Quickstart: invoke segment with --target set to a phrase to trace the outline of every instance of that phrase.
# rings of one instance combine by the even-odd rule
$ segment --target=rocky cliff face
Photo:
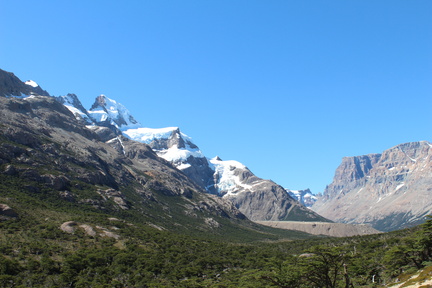
[[[378,230],[389,231],[413,225],[423,221],[425,216],[432,213],[432,200],[431,196],[432,190],[432,144],[426,141],[401,144],[385,151],[381,154],[373,154],[361,156],[344,158],[341,164],[337,169],[332,183],[327,187],[322,196],[313,206],[314,211],[328,218],[337,222],[365,224],[369,224]]]

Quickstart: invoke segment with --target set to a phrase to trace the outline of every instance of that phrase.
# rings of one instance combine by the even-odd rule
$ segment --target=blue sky
[[[24,81],[33,79],[54,96],[76,93],[88,109],[99,94],[103,94],[125,105],[144,126],[154,128],[177,126],[195,142],[209,158],[218,155],[224,160],[237,160],[246,165],[259,177],[272,180],[290,189],[310,189],[315,193],[323,191],[326,185],[331,183],[335,170],[343,157],[381,152],[400,143],[423,140],[431,141],[432,43],[432,0],[377,1],[373,0],[279,1],[203,1],[144,1],[81,1],[36,1],[4,0],[0,5],[0,68],[14,73]]]

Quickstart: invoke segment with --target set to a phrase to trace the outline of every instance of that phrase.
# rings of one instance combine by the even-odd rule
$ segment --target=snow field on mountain
[[[178,127],[174,127],[158,128],[159,129],[152,128],[148,128],[140,127],[142,128],[131,129],[127,129],[123,131],[121,131],[131,139],[147,144],[151,143],[153,140],[158,139],[169,139],[173,132],[174,131],[178,129]],[[182,133],[184,136],[187,137],[186,135]]]
[[[218,160],[216,156],[215,158],[208,160],[212,165],[209,166],[218,174],[219,178],[217,185],[218,192],[223,192],[227,193],[223,196],[234,194],[238,191],[238,187],[242,187],[246,189],[252,188],[250,187],[252,186],[242,183],[237,175],[235,175],[235,169],[248,169],[244,165],[237,161],[232,160],[226,161]]]
[[[186,168],[186,163],[188,159],[188,158],[192,156],[196,158],[203,158],[204,156],[201,151],[197,149],[191,150],[182,148],[172,147],[168,149],[160,151],[156,151],[158,155],[166,160],[171,162],[175,164],[178,169],[183,169],[190,167],[190,163]],[[181,165],[179,164],[184,164],[181,166],[177,166],[177,165]]]
[[[190,137],[185,134],[180,132],[180,135],[176,134],[177,138],[183,138],[185,144],[185,148],[180,148],[176,146],[173,146],[167,149],[157,150],[159,149],[154,149],[158,155],[168,161],[172,162],[178,169],[183,170],[192,166],[187,162],[189,157],[202,158],[206,157],[202,153],[198,148],[191,148],[188,143],[192,143]],[[151,128],[147,128],[141,127],[142,128],[128,129],[121,132],[128,137],[133,140],[148,144],[155,140],[160,140],[162,139],[167,140],[171,138],[174,132],[180,129],[177,127],[170,127],[155,129]]]

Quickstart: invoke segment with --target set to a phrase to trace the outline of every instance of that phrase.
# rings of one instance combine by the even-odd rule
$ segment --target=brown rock
[[[18,216],[18,215],[12,208],[5,204],[0,204],[0,215],[3,216],[15,218],[19,217]]]
[[[73,234],[76,230],[77,226],[77,223],[74,221],[70,221],[63,223],[60,227],[61,230],[67,233]]]

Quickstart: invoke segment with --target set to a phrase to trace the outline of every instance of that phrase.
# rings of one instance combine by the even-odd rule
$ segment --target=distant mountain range
[[[155,129],[142,126],[123,105],[103,95],[97,97],[89,111],[85,110],[76,96],[70,94],[65,96],[55,97],[58,101],[64,104],[80,120],[85,121],[87,125],[92,125],[91,129],[101,126],[109,127],[118,135],[122,135],[128,138],[148,145],[156,152],[158,156],[168,161],[209,193],[228,199],[244,214],[251,220],[279,220],[328,221],[300,203],[302,198],[293,197],[284,188],[269,180],[265,180],[257,177],[244,165],[236,161],[223,161],[219,157],[207,158],[193,141],[177,127],[171,127]],[[121,149],[117,139],[105,139]]]
[[[105,185],[117,191],[123,178],[144,183],[148,186],[147,195],[151,195],[150,191],[163,191],[168,194],[182,195],[187,198],[191,191],[199,191],[207,195],[203,203],[214,203],[207,208],[235,218],[244,216],[253,221],[330,221],[358,224],[368,224],[381,231],[388,231],[415,225],[424,221],[426,215],[432,213],[432,201],[429,196],[432,190],[432,144],[426,141],[400,144],[381,153],[345,158],[337,169],[332,183],[328,185],[323,193],[316,196],[309,190],[294,190],[286,189],[270,180],[261,179],[255,175],[243,164],[233,160],[226,161],[216,157],[206,157],[195,143],[177,127],[149,128],[139,123],[123,105],[103,95],[98,96],[89,110],[85,109],[76,95],[70,94],[63,96],[53,97],[33,81],[22,82],[12,73],[0,70],[0,94],[11,103],[5,105],[7,113],[36,113],[35,106],[40,107],[50,106],[52,113],[45,111],[42,117],[46,123],[45,133],[53,127],[59,127],[68,133],[77,133],[88,140],[82,140],[86,147],[69,139],[68,145],[91,156],[93,163],[99,172],[82,172],[81,178],[95,185]],[[139,161],[125,170],[113,172],[115,159],[105,160],[113,164],[101,164],[94,152],[108,149],[131,161]],[[23,136],[17,132],[12,138],[19,143],[31,142],[32,137]],[[14,166],[6,165],[6,173],[28,175]],[[129,207],[131,202],[113,192],[116,196],[120,207]],[[146,169],[153,168],[141,175],[135,166],[144,159]],[[101,142],[96,147],[92,139],[96,139]],[[71,115],[74,120],[66,119],[65,113]],[[6,131],[17,131],[22,128],[12,128]],[[39,126],[27,125],[38,131]],[[60,132],[56,137],[63,139]],[[15,102],[22,98],[25,102]],[[148,181],[148,176],[154,180]]]
[[[157,154],[159,159],[175,168],[182,176],[172,173],[173,180],[186,177],[192,182],[186,185],[194,186],[214,197],[210,199],[221,199],[239,210],[238,215],[244,215],[251,220],[290,220],[313,221],[329,221],[303,205],[291,196],[285,189],[273,182],[256,177],[247,167],[236,161],[223,161],[217,157],[210,159],[205,156],[186,134],[182,133],[178,127],[171,127],[158,129],[146,128],[137,121],[123,105],[103,95],[96,97],[95,102],[89,110],[85,109],[76,95],[68,94],[64,96],[52,97],[45,93],[48,98],[39,97],[37,91],[44,91],[34,81],[22,82],[10,72],[0,71],[3,76],[4,82],[0,84],[4,86],[1,96],[25,99],[27,103],[49,101],[55,101],[65,108],[74,116],[74,120],[77,124],[69,125],[67,120],[63,118],[55,123],[67,130],[73,126],[72,130],[78,129],[81,135],[89,133],[114,149],[119,153],[130,158],[143,157],[136,153],[142,153],[153,159],[152,152]],[[103,184],[115,189],[120,185],[113,175],[111,180],[100,180]],[[178,192],[167,192],[181,195],[190,193],[191,189],[175,188],[170,184],[171,189]],[[102,172],[97,178],[105,179],[109,173]],[[149,148],[135,148],[138,142]],[[86,149],[80,144],[73,144],[81,149]],[[58,107],[52,106],[54,115]],[[98,182],[94,178],[91,182]]]
[[[309,208],[313,206],[317,200],[318,199],[315,194],[312,193],[309,189],[303,190],[294,190],[286,189],[286,190],[293,198],[298,200],[300,203]]]

